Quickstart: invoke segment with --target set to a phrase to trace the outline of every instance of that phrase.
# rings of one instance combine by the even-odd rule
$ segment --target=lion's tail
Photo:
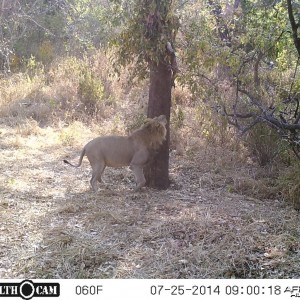
[[[78,167],[81,165],[83,158],[85,154],[85,148],[84,148],[81,153],[78,164],[76,165],[73,164],[66,160],[63,160],[63,162],[77,168]]]

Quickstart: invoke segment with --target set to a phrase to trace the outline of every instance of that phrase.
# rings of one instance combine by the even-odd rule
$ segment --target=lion
[[[166,131],[167,118],[163,115],[161,115],[152,119],[147,119],[145,123],[138,129],[128,136],[112,136],[97,137],[86,144],[83,148],[77,165],[74,165],[67,160],[63,160],[65,163],[78,168],[81,164],[84,156],[86,155],[92,168],[92,176],[90,183],[93,190],[96,191],[97,185],[97,181],[102,182],[101,177],[106,167],[116,167],[129,166],[134,173],[136,185],[134,191],[137,191],[145,185],[146,181],[143,170],[144,166],[148,163],[151,156],[161,145],[165,139],[167,130]]]

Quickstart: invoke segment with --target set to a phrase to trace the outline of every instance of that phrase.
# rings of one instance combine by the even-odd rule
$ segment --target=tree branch
[[[291,0],[287,0],[288,12],[290,22],[292,30],[292,34],[295,46],[297,50],[298,54],[299,57],[300,55],[300,39],[298,36],[298,29],[299,25],[296,23],[293,11],[292,2]]]
[[[172,71],[172,86],[175,87],[175,79],[177,75],[180,71],[177,64],[176,55],[171,43],[172,42],[167,42],[166,47],[167,52],[170,57],[170,63]]]
[[[23,15],[19,15],[23,18],[25,18],[32,22],[37,26],[45,31],[45,32],[54,37],[56,35],[51,32],[51,31],[40,24],[30,16],[26,14],[21,14]]]
[[[264,112],[265,108],[261,105],[261,101],[255,96],[248,91],[242,88],[238,87],[238,92],[240,92],[246,95],[251,100],[252,104],[253,104],[262,112]]]

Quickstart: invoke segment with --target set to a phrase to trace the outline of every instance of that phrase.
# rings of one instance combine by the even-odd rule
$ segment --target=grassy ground
[[[0,127],[0,278],[219,278],[300,278],[300,243],[299,216],[292,207],[283,202],[272,187],[272,179],[267,179],[268,170],[259,168],[251,164],[230,163],[236,160],[236,154],[224,149],[204,147],[187,156],[171,155],[171,188],[165,191],[146,189],[137,193],[131,192],[135,182],[129,169],[106,169],[104,176],[105,186],[101,186],[96,194],[89,188],[90,168],[86,158],[81,169],[74,169],[63,164],[62,159],[67,158],[76,161],[81,148],[88,140],[101,133],[99,127],[87,127],[78,122],[69,126],[40,128],[35,121],[28,121],[24,125],[8,126],[4,121]]]

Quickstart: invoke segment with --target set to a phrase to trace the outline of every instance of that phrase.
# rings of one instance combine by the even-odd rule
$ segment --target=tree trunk
[[[150,83],[149,94],[148,111],[147,116],[151,118],[164,114],[168,120],[167,127],[167,134],[165,142],[163,144],[155,154],[153,158],[145,168],[146,185],[158,189],[166,189],[170,186],[169,175],[169,155],[170,133],[169,126],[170,116],[171,100],[172,78],[172,71],[170,65],[162,60],[157,64],[153,63],[150,67]]]

